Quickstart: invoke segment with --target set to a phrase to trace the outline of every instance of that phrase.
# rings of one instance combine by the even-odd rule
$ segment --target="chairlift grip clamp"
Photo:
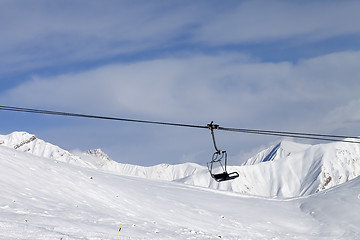
[[[214,125],[212,120],[210,124],[207,124],[208,130],[209,128],[212,132],[213,130],[214,129],[219,129],[219,125],[215,124]]]

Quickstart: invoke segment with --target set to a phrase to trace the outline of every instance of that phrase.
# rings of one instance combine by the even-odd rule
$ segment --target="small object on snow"
[[[93,177],[90,177],[90,179],[93,179]]]
[[[119,229],[118,234],[119,235],[122,228],[123,223],[122,221]]]

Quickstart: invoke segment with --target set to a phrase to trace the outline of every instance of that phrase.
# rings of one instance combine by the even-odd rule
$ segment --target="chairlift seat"
[[[224,173],[212,174],[212,177],[218,182],[220,182],[234,179],[240,176],[239,175],[237,172],[227,173],[229,172],[227,172],[222,172]]]

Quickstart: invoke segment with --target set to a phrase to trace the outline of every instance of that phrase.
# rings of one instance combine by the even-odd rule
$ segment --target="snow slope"
[[[34,135],[30,134],[26,132],[14,132],[8,135],[0,135],[0,145],[12,148],[24,152],[28,152],[37,156],[53,159],[64,162],[67,162],[76,165],[83,166],[91,168],[95,168],[95,166],[87,161],[83,161],[80,157],[76,156],[65,150],[61,148],[50,143],[48,143],[38,138]]]
[[[124,164],[116,162],[111,159],[100,149],[93,150],[89,150],[85,153],[77,153],[82,159],[88,162],[92,163],[100,169],[115,172],[122,175],[133,176],[145,178],[163,180],[172,181],[176,179],[181,179],[194,174],[199,173],[208,173],[207,168],[194,163],[187,163],[174,165],[166,164],[161,164],[149,167],[146,167],[128,164]]]
[[[178,181],[188,184],[200,186],[261,196],[276,197],[292,197],[309,195],[327,189],[355,178],[360,175],[360,144],[338,142],[325,144],[312,145],[305,145],[288,142],[281,142],[281,143],[261,152],[246,162],[244,166],[235,166],[227,168],[229,172],[236,171],[241,175],[235,180],[226,182],[218,183],[208,178],[206,174],[200,172]]]
[[[197,239],[242,239],[360,239],[360,181],[359,177],[329,190],[305,197],[283,200],[269,199],[207,189],[172,182],[122,176],[105,171],[78,166],[56,160],[40,157],[0,145],[0,235],[0,239],[92,239]],[[124,222],[121,233],[117,236],[120,222]]]
[[[24,132],[14,132],[8,135],[0,135],[0,145],[6,146],[12,148],[25,152],[28,152],[34,155],[57,160],[63,162],[67,162],[75,165],[111,171],[124,175],[155,179],[159,179],[171,181],[175,179],[180,179],[198,172],[207,172],[206,168],[197,164],[191,163],[180,164],[176,165],[162,164],[150,167],[145,167],[128,164],[119,163],[114,161],[107,155],[99,149],[89,150],[85,153],[77,152],[73,154],[54,145],[46,142],[38,138],[34,135]]]
[[[244,193],[251,195],[282,198],[309,195],[329,188],[348,181],[360,175],[360,144],[346,143],[333,143],[313,145],[308,145],[285,141],[262,151],[251,158],[242,166],[233,166],[228,168],[229,171],[236,171],[241,175],[233,181],[218,183],[211,179],[206,167],[191,163],[180,164],[176,165],[162,164],[150,167],[145,167],[115,162],[100,149],[90,150],[86,153],[78,153],[72,154],[58,147],[37,138],[33,135],[23,132],[15,132],[5,136],[0,136],[0,145],[31,153],[35,155],[53,159],[81,166],[109,171],[123,175],[162,180],[175,181],[187,184],[228,191]]]
[[[303,144],[287,141],[282,141],[276,145],[268,148],[260,152],[246,161],[243,165],[254,165],[259,163],[264,162],[272,161],[287,157],[293,154],[297,153],[302,152],[312,146],[307,144]]]

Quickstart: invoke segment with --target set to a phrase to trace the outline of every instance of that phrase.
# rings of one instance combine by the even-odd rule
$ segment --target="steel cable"
[[[205,126],[203,125],[198,125],[179,123],[167,122],[133,119],[103,116],[86,114],[55,111],[39,109],[8,106],[0,105],[0,110],[18,112],[42,114],[74,117],[87,118],[108,120],[121,121],[152,124],[173,126],[205,129],[209,128],[209,124]],[[225,131],[245,133],[252,134],[277,136],[297,138],[317,140],[328,141],[332,141],[352,143],[360,143],[360,137],[339,135],[322,134],[312,133],[291,132],[287,131],[261,130],[257,129],[235,128],[231,128],[223,127],[216,125],[212,125],[217,127],[212,129],[215,129]]]

